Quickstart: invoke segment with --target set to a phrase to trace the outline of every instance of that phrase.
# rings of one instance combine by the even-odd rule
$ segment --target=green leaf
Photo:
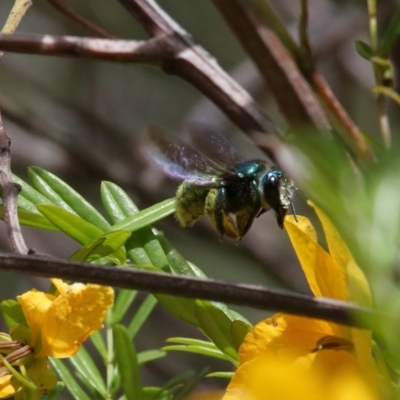
[[[74,367],[77,372],[81,375],[81,381],[93,392],[97,392],[105,398],[106,392],[106,387],[101,375],[95,363],[90,355],[82,345],[78,352],[73,356],[68,359]]]
[[[231,361],[230,357],[221,352],[221,350],[217,348],[215,344],[211,342],[202,340],[189,338],[179,337],[173,337],[167,339],[167,343],[175,343],[177,344],[164,346],[162,349],[168,351],[173,350],[182,351],[186,351],[224,360]]]
[[[66,387],[72,396],[76,400],[91,400],[89,396],[83,390],[73,376],[66,367],[60,359],[49,358],[50,362],[60,378],[62,379]]]
[[[125,219],[126,217],[137,213],[139,210],[134,204],[128,195],[118,186],[110,182],[101,182],[101,197],[103,206],[111,220],[115,224]]]
[[[158,235],[158,238],[161,245],[164,253],[166,254],[166,258],[169,265],[172,273],[182,275],[196,276],[204,278],[206,277],[203,272],[192,264],[191,264],[174,248],[170,244],[163,235]]]
[[[116,361],[121,379],[121,384],[125,395],[127,399],[140,399],[141,397],[142,387],[137,357],[135,348],[126,330],[123,326],[118,324],[114,326],[113,331],[116,355]]]
[[[120,289],[117,294],[114,304],[112,308],[112,315],[110,324],[113,325],[120,322],[125,315],[125,314],[134,300],[137,294],[137,291],[125,289]]]
[[[59,178],[44,169],[37,167],[29,167],[29,177],[35,189],[36,189],[54,204],[67,211],[75,213],[83,219],[105,232],[106,232],[110,229],[110,225],[98,211],[78,193]]]
[[[40,212],[52,223],[60,230],[75,240],[79,243],[84,245],[102,236],[105,233],[95,226],[79,217],[54,205],[48,205],[38,204],[37,207]],[[108,255],[110,259],[119,264],[124,263],[127,258],[123,249],[119,249],[111,255]]]
[[[239,351],[240,346],[242,343],[246,335],[251,331],[252,327],[252,326],[240,320],[236,320],[232,322],[231,327],[231,340],[237,351]]]
[[[42,400],[57,400],[63,391],[65,387],[65,386],[64,382],[60,382],[59,380],[56,385],[51,391],[50,393],[41,397]]]
[[[91,341],[102,358],[105,359],[107,358],[107,350],[102,336],[100,332],[102,331],[98,330],[91,334],[90,339]]]
[[[39,214],[37,208],[35,213],[18,209],[18,217],[20,224],[31,227],[41,229],[56,231],[58,230],[48,219]],[[3,209],[0,205],[1,218],[3,213]]]
[[[134,231],[136,231],[142,228],[150,225],[168,216],[175,212],[175,199],[171,198],[163,201],[141,211],[133,215],[128,217],[116,224],[112,225],[112,230],[123,229]]]
[[[37,207],[42,214],[60,230],[72,238],[79,243],[84,245],[102,236],[104,232],[92,224],[84,220],[78,216],[59,207],[54,205],[50,205],[38,204]]]
[[[142,365],[148,362],[165,357],[168,354],[164,351],[158,350],[146,350],[148,351],[144,351],[137,354],[138,364]]]
[[[182,321],[194,326],[199,327],[199,323],[196,317],[195,310],[195,303],[193,299],[190,299],[168,295],[154,294],[160,304],[172,315]]]
[[[128,335],[132,340],[136,334],[145,322],[157,303],[157,299],[152,295],[148,295],[139,308],[135,314],[132,320],[127,329]]]
[[[200,381],[205,376],[209,369],[205,368],[197,374],[191,381],[183,386],[177,394],[173,397],[174,399],[175,400],[187,399],[188,395],[193,391]]]
[[[231,380],[233,376],[234,373],[232,372],[214,372],[206,375],[206,377],[215,378],[222,378]]]
[[[171,398],[168,391],[160,388],[154,387],[145,387],[147,388],[143,388],[140,400],[170,400]]]
[[[221,351],[235,361],[239,360],[237,352],[231,340],[231,320],[227,317],[225,313],[216,307],[210,302],[202,300],[195,300],[195,311],[198,322],[199,321],[201,328],[204,332]]]
[[[114,231],[105,234],[99,237],[87,244],[82,247],[69,258],[72,261],[92,261],[100,258],[105,257],[115,252],[123,246],[127,240],[131,236],[131,232],[127,231]],[[125,262],[127,260],[121,260],[121,264]]]
[[[51,204],[53,203],[40,193],[27,183],[18,177],[13,174],[13,180],[20,185],[22,189],[18,197],[18,207],[26,211],[34,212],[39,213],[36,209],[36,204]]]
[[[386,57],[388,56],[400,34],[400,6],[398,6],[390,21],[385,31],[379,40],[378,47],[378,52],[380,56]]]
[[[357,40],[354,42],[356,50],[361,57],[369,61],[374,55],[374,53],[371,48],[368,44],[360,40]]]
[[[7,326],[9,327],[16,324],[28,327],[28,325],[22,310],[21,305],[17,301],[9,299],[10,300],[5,300],[1,302],[1,308],[4,320]]]

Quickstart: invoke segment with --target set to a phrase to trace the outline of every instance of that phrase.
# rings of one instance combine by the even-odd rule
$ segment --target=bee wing
[[[179,138],[165,134],[162,130],[152,127],[147,134],[142,149],[145,156],[158,164],[166,174],[173,178],[181,179],[195,184],[202,185],[220,184],[233,173],[210,159],[190,145]]]
[[[189,123],[188,130],[191,141],[195,147],[197,149],[202,153],[215,162],[220,165],[231,166],[245,161],[244,156],[239,153],[226,138],[222,132],[211,126],[203,122],[196,121]]]

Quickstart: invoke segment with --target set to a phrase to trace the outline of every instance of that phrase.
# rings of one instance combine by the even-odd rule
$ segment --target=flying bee
[[[278,225],[282,228],[285,216],[290,206],[293,211],[292,198],[296,189],[291,181],[276,167],[270,165],[265,161],[261,159],[246,160],[227,140],[220,132],[195,125],[191,132],[192,145],[177,137],[172,137],[155,128],[149,130],[144,146],[144,153],[162,168],[166,174],[173,178],[184,180],[177,189],[176,198],[176,217],[180,224],[184,227],[193,225],[201,216],[207,215],[221,238],[225,235],[239,242],[248,231],[255,218],[272,208],[275,212]]]

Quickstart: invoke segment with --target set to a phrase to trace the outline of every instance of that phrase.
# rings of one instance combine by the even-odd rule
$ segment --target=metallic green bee
[[[209,216],[212,224],[222,238],[225,235],[238,241],[248,232],[255,218],[271,208],[275,211],[278,225],[283,229],[284,218],[290,206],[293,211],[292,198],[296,189],[291,181],[277,167],[272,167],[265,161],[260,159],[246,160],[230,145],[225,137],[217,131],[195,127],[192,131],[191,145],[176,137],[171,138],[161,131],[153,128],[149,132],[144,148],[146,155],[153,160],[171,177],[183,180],[176,193],[176,217],[183,227],[190,226],[204,215]]]

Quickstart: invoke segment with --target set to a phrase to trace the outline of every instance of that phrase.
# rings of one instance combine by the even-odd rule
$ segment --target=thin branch
[[[165,38],[157,38],[145,41],[103,39],[83,37],[66,36],[38,35],[0,35],[0,50],[16,53],[29,54],[97,59],[121,62],[143,63],[154,66],[160,66],[164,59],[170,56],[171,49],[167,45]]]
[[[268,7],[258,5],[258,1],[232,0],[228,2],[221,0],[212,0],[259,69],[274,95],[284,116],[290,124],[297,127],[305,122],[311,123],[318,128],[328,129],[330,123],[338,132],[358,159],[369,161],[374,159],[373,151],[367,143],[361,132],[338,101],[323,78],[314,67],[310,54],[294,47],[295,45],[282,31],[281,25],[277,24],[275,15],[265,15],[265,13],[271,14]],[[313,91],[317,94],[322,105],[320,105]],[[256,2],[259,9],[251,5]],[[287,46],[288,50],[283,46],[282,41]],[[278,26],[278,30],[271,30]]]
[[[61,13],[82,27],[89,32],[98,37],[103,38],[113,39],[117,37],[110,34],[106,31],[95,24],[89,21],[76,12],[70,7],[61,0],[47,0],[51,5]]]
[[[26,245],[21,230],[18,217],[18,195],[21,187],[13,181],[11,171],[11,151],[10,153],[11,140],[6,134],[0,112],[0,185],[2,198],[3,212],[3,219],[6,226],[8,240],[12,251],[22,254],[27,254],[31,252]],[[2,34],[9,34],[14,32],[27,10],[33,3],[29,0],[15,0],[14,5],[2,30]],[[0,52],[0,62],[4,53]]]
[[[16,29],[18,25],[28,9],[32,4],[32,0],[15,0],[14,6],[9,14],[5,24],[1,31],[1,32],[5,34],[9,34],[13,33]]]
[[[22,254],[27,254],[31,252],[26,245],[22,234],[18,218],[17,208],[18,196],[20,189],[19,185],[13,182],[11,174],[11,164],[10,149],[11,141],[7,136],[5,132],[2,120],[0,114],[0,187],[2,192],[3,206],[3,219],[6,226],[8,240],[12,251]]]
[[[161,37],[165,36],[171,39],[171,46],[175,51],[174,56],[164,62],[162,66],[167,73],[176,75],[189,82],[210,99],[239,127],[251,137],[254,130],[269,133],[278,133],[272,121],[240,85],[233,81],[209,54],[200,46],[195,44],[190,34],[181,27],[152,0],[118,0],[138,20],[149,35],[155,37]]]
[[[292,57],[275,34],[264,22],[248,2],[237,0],[232,0],[228,2],[224,0],[213,0],[214,4],[226,21],[246,51],[255,63],[274,96],[282,113],[290,125],[295,127],[310,125],[322,130],[329,130],[330,126],[323,111],[318,103],[310,86],[301,74]]]
[[[244,89],[239,85],[199,46],[194,44],[189,37],[183,37],[175,32],[170,34],[161,35],[145,41],[115,40],[64,36],[60,37],[48,35],[41,36],[15,35],[9,36],[0,34],[0,50],[17,53],[88,58],[124,62],[141,63],[161,68],[169,73],[177,75],[189,82],[216,104],[234,123],[250,136],[256,131],[271,133],[277,133],[276,128],[271,120]],[[273,159],[273,154],[267,154]]]
[[[130,268],[119,268],[95,265],[41,257],[35,255],[27,257],[0,253],[0,269],[36,276],[49,277],[54,277],[87,283],[95,283],[123,288],[147,291],[154,293],[166,294],[190,298],[198,298],[217,301],[268,310],[280,311],[303,316],[323,319],[343,324],[371,329],[377,318],[385,318],[383,314],[348,303],[330,299],[316,298],[300,294],[268,289],[258,286],[241,284],[237,285],[221,281],[204,279],[160,273],[141,271]]]

